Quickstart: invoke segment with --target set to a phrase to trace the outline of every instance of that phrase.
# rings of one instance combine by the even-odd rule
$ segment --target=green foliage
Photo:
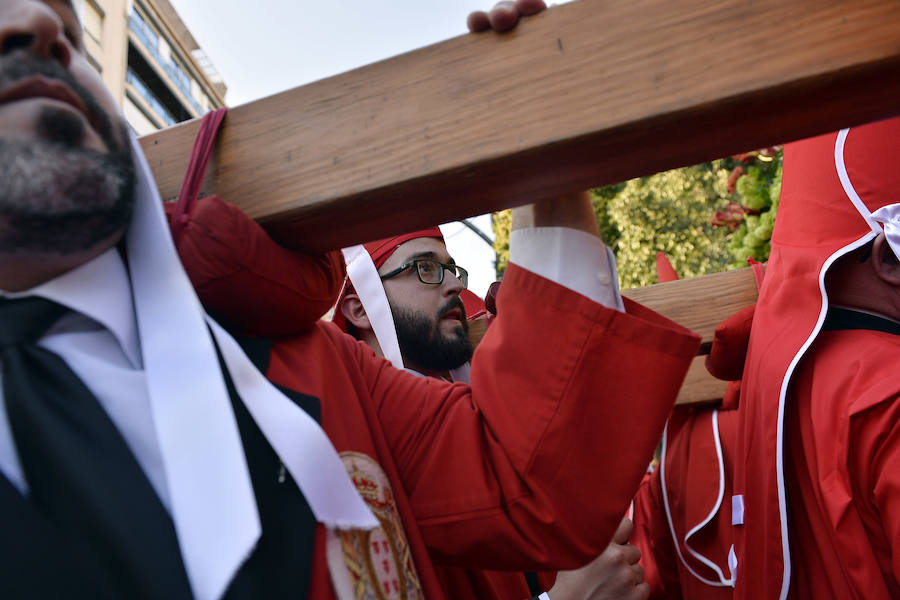
[[[509,242],[511,230],[511,209],[492,213],[492,227],[495,237],[493,247],[496,255],[495,264],[497,279],[501,279],[509,261]]]
[[[657,251],[665,252],[677,272],[682,278],[746,266],[748,256],[760,261],[767,260],[771,246],[770,242],[780,195],[783,153],[780,148],[768,148],[738,156],[674,170],[592,190],[593,204],[603,238],[617,255],[620,284],[624,288],[648,285],[657,282],[655,260]],[[511,211],[504,211],[493,215],[498,278],[508,263],[508,245],[511,222]]]
[[[591,190],[591,195],[594,211],[597,216],[599,228],[604,240],[611,248],[615,249],[622,234],[618,224],[606,207],[611,201],[625,189],[627,183],[619,183],[598,188]]]
[[[710,216],[716,209],[724,207],[728,200],[727,185],[728,172],[720,160],[658,174],[592,190],[592,198],[603,238],[617,255],[620,283],[623,288],[647,285],[656,282],[655,258],[657,251],[664,251],[681,277],[688,277],[724,270],[729,261],[725,240],[729,231],[711,226]],[[504,269],[508,260],[509,210],[494,215],[495,249],[498,255],[498,275]]]
[[[746,173],[737,180],[735,198],[736,202],[746,208],[747,216],[737,226],[730,238],[728,248],[733,260],[732,266],[745,266],[749,257],[761,262],[767,260],[771,249],[771,238],[776,216],[781,189],[783,152],[778,149],[768,154],[764,153],[748,158],[755,162],[746,169]]]
[[[626,183],[621,191],[607,201],[604,207],[609,219],[616,225],[621,234],[617,240],[608,240],[617,255],[620,281],[623,288],[649,285],[657,282],[655,260],[657,252],[662,251],[667,255],[676,271],[682,277],[690,277],[723,270],[729,261],[724,241],[728,232],[710,225],[710,214],[727,203],[727,181],[728,173],[719,160],[632,180]]]

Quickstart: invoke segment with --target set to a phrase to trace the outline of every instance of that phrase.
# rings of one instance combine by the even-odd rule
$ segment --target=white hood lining
[[[688,542],[690,538],[708,524],[720,510],[724,494],[724,464],[718,425],[718,410],[714,410],[711,421],[718,463],[718,492],[716,501],[710,512],[703,520],[688,531],[683,540],[679,540],[675,531],[667,495],[665,474],[667,449],[668,424],[663,435],[660,465],[660,477],[664,507],[669,528],[676,552],[679,559],[690,574],[703,583],[715,587],[734,587],[734,576],[726,577],[715,562],[691,548]],[[681,542],[691,555],[716,573],[718,581],[705,578],[695,571],[686,561],[681,551]]]

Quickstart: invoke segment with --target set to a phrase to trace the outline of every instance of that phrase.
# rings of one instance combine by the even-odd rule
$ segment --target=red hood
[[[867,220],[869,211],[900,201],[900,170],[895,165],[900,145],[900,119],[892,119],[785,145],[783,183],[768,267],[753,320],[741,399],[741,420],[736,457],[735,493],[744,495],[744,524],[735,530],[739,574],[752,572],[753,576],[738,577],[737,598],[779,598],[787,588],[785,513],[785,496],[781,454],[783,394],[797,361],[818,333],[828,302],[822,290],[825,272],[837,258],[873,238],[880,226]],[[858,208],[852,198],[858,197]]]
[[[435,238],[445,241],[439,227],[433,227],[426,229],[363,244],[365,248],[371,257],[376,269],[380,268],[393,254],[401,244],[414,239],[423,238]],[[344,331],[348,331],[348,324],[341,310],[344,299],[348,293],[353,293],[353,288],[349,279],[345,279],[343,288],[336,303],[332,321]]]

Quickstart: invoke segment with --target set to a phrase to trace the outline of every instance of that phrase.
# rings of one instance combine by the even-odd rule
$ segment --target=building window
[[[133,70],[129,68],[127,74],[127,80],[150,106],[157,115],[169,126],[176,124],[177,120],[152,92],[149,88]]]
[[[209,110],[210,103],[208,98],[202,89],[202,88],[198,82],[192,79],[190,83],[191,95],[193,99],[201,108],[203,113]]]
[[[147,115],[138,105],[134,103],[129,95],[127,94],[123,104],[123,111],[127,121],[136,135],[141,136],[149,134],[159,130],[159,126],[153,121],[151,116]]]
[[[145,18],[133,9],[129,21],[129,26],[147,50],[170,78],[174,84],[183,94],[192,107],[201,115],[206,112],[191,93],[191,78],[175,53],[167,42],[159,36]]]
[[[156,33],[153,29],[141,16],[136,10],[132,10],[129,20],[129,27],[136,35],[140,39],[144,46],[154,54],[158,56],[158,49],[159,39]]]
[[[102,45],[104,14],[101,8],[91,0],[87,0],[84,6],[83,28],[85,32],[99,44]]]
[[[103,71],[103,67],[99,62],[90,52],[85,52],[86,56],[89,63],[97,72],[97,73],[102,75]]]

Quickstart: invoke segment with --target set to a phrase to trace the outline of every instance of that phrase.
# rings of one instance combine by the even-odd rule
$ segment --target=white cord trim
[[[828,298],[825,289],[825,275],[832,264],[843,255],[859,247],[874,237],[874,233],[869,232],[863,237],[838,250],[827,259],[819,273],[819,286],[822,299],[822,306],[815,327],[790,363],[782,380],[782,384],[780,389],[776,440],[776,456],[777,482],[784,568],[782,586],[779,600],[785,600],[788,595],[791,572],[791,565],[787,523],[786,504],[786,496],[784,476],[784,414],[786,395],[789,383],[797,365],[817,336],[820,331],[828,310]]]
[[[880,225],[871,218],[871,214],[853,187],[846,169],[844,158],[844,146],[850,129],[843,129],[838,134],[835,146],[835,167],[844,191],[859,213],[870,227],[870,232],[833,253],[825,262],[819,272],[819,286],[822,304],[815,327],[790,363],[782,380],[779,399],[776,441],[776,467],[783,559],[784,567],[782,585],[779,600],[786,600],[789,591],[792,566],[791,561],[788,534],[786,504],[786,493],[784,475],[784,413],[787,389],[793,374],[800,360],[805,354],[819,333],[826,316],[829,304],[825,283],[825,276],[833,263],[842,256],[867,243],[882,231]]]
[[[712,425],[719,466],[719,489],[716,503],[708,516],[686,534],[683,542],[688,551],[693,556],[715,572],[720,579],[717,581],[703,577],[692,568],[685,559],[681,551],[681,542],[676,534],[671,514],[666,487],[665,472],[667,449],[668,423],[663,435],[660,465],[660,476],[663,501],[668,525],[678,558],[691,575],[703,583],[715,587],[734,587],[734,579],[725,577],[720,568],[711,560],[692,549],[688,544],[688,539],[708,523],[720,509],[724,493],[724,465],[718,428],[717,409],[713,414]]]
[[[718,410],[714,410],[712,417],[712,428],[717,456],[719,475],[719,489],[716,503],[706,518],[689,531],[685,536],[684,540],[684,544],[690,554],[716,572],[722,584],[732,587],[734,586],[734,578],[725,576],[717,565],[710,559],[697,552],[688,544],[688,540],[710,522],[720,510],[724,494],[725,473],[724,472],[724,462],[719,430],[718,425]]]
[[[835,166],[842,186],[845,192],[859,213],[876,235],[883,231],[881,225],[876,221],[854,188],[847,172],[844,157],[844,149],[847,137],[849,133],[850,129],[843,129],[838,134],[835,147]]]

